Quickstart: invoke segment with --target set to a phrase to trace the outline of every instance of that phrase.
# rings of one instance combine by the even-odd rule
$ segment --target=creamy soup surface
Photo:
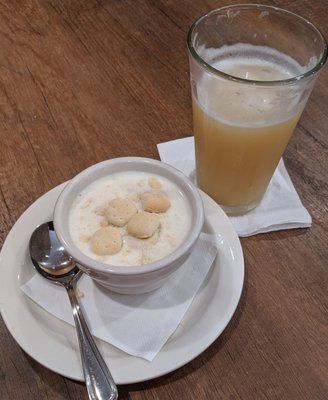
[[[76,246],[87,256],[103,263],[119,266],[131,266],[147,264],[156,261],[172,252],[178,246],[182,243],[191,227],[191,210],[189,202],[175,184],[163,177],[141,172],[124,172],[112,174],[99,179],[88,186],[78,195],[71,208],[69,215],[69,225],[70,233]],[[118,226],[108,221],[108,210],[113,201],[119,199],[127,199],[136,207],[136,214],[144,213],[145,205],[142,200],[145,193],[155,194],[164,197],[169,206],[165,211],[147,212],[157,223],[150,237],[142,238],[133,236],[133,230],[128,228],[128,222],[122,226]],[[95,253],[93,245],[96,232],[109,231],[113,228],[120,233],[121,245],[120,250],[114,250],[116,254],[99,254],[98,249]],[[102,238],[100,235],[100,247]]]

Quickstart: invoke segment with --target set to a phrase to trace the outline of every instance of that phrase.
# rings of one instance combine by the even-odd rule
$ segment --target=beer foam
[[[264,68],[268,66],[275,69],[279,72],[277,80],[274,76],[269,77],[269,79],[262,79],[265,81],[270,81],[293,78],[304,73],[311,68],[316,61],[311,59],[309,65],[305,66],[301,66],[297,61],[290,56],[275,49],[267,46],[260,46],[243,43],[238,43],[233,45],[226,45],[219,48],[205,48],[204,46],[200,46],[197,50],[198,53],[206,62],[219,71],[230,74],[237,77],[252,80],[252,78],[245,78],[242,76],[234,75],[230,72],[235,63],[240,64],[261,66]],[[261,80],[261,78],[257,78],[256,80]]]
[[[307,99],[300,101],[304,89],[303,85],[272,85],[271,82],[286,80],[304,73],[305,69],[291,57],[272,48],[245,44],[237,44],[232,46],[224,46],[218,49],[201,49],[202,56],[217,70],[234,77],[249,80],[249,83],[236,81],[204,71],[197,84],[197,97],[196,101],[204,112],[220,122],[241,127],[261,127],[279,123],[292,117],[301,111]],[[252,81],[260,81],[262,85],[256,85]]]
[[[247,80],[260,81],[275,81],[288,79],[293,77],[294,75],[291,71],[275,63],[270,62],[266,60],[256,60],[256,61],[242,57],[235,57],[237,58],[222,60],[216,63],[212,66],[216,69],[229,75]]]

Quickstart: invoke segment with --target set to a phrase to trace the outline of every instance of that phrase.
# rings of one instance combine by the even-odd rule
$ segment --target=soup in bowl
[[[138,157],[122,157],[101,162],[90,167],[78,174],[67,184],[57,200],[54,213],[54,226],[59,239],[66,251],[72,255],[82,270],[93,279],[109,289],[119,293],[135,294],[148,292],[160,287],[170,275],[186,261],[199,237],[204,221],[204,212],[202,200],[197,189],[182,172],[160,161]]]

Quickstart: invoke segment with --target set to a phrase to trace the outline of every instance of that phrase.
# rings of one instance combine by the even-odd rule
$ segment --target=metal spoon
[[[33,263],[37,271],[45,278],[53,282],[64,286],[67,291],[71,303],[79,344],[84,375],[89,398],[91,400],[116,400],[118,396],[117,388],[108,368],[97,347],[88,328],[77,299],[75,289],[75,284],[83,272],[77,267],[72,257],[65,252],[58,239],[52,222],[47,222],[37,227],[31,236],[29,244],[30,255]]]

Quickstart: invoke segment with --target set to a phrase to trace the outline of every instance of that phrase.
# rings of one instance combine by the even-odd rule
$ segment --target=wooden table
[[[160,0],[84,0],[24,0],[1,1],[0,10],[1,125],[0,137],[0,247],[15,222],[26,208],[47,191],[70,178],[89,165],[108,158],[131,155],[158,158],[156,143],[191,135],[192,127],[186,36],[189,26],[200,14],[230,2],[217,0]],[[244,290],[237,311],[225,331],[206,351],[184,367],[152,381],[119,387],[120,399],[287,399],[322,400],[328,398],[328,329],[327,324],[328,294],[328,187],[327,182],[328,72],[327,68],[322,73],[285,155],[286,165],[301,198],[313,219],[312,228],[274,232],[241,239],[245,260],[246,274]],[[22,351],[0,319],[0,400],[37,399],[87,399],[83,384],[62,377],[43,367]],[[312,21],[328,36],[327,0],[309,1],[277,0],[265,2],[297,12]]]

